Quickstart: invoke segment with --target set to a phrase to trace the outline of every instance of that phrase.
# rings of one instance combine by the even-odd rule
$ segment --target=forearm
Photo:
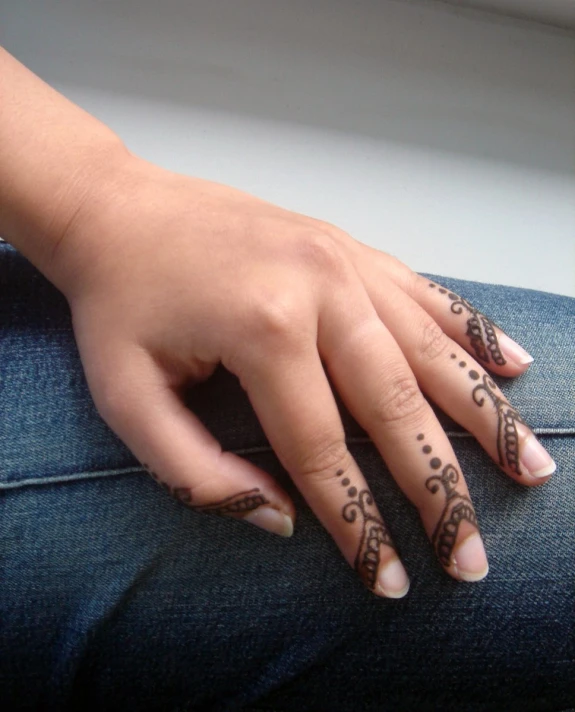
[[[122,160],[127,151],[118,136],[101,122],[58,93],[0,47],[0,236],[14,245],[51,279],[54,270],[53,256],[68,226],[95,184],[105,180],[115,162]]]

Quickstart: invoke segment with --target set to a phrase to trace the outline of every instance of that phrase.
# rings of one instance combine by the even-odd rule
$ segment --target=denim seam
[[[110,470],[84,472],[67,475],[39,477],[7,482],[0,482],[0,490],[6,490],[17,489],[21,487],[43,485],[85,480],[147,472],[140,466],[133,467],[109,469]],[[266,445],[227,451],[240,456],[274,452],[270,445]],[[534,429],[538,435],[575,435],[575,429],[541,429]],[[369,437],[352,437],[345,440],[348,445],[375,445]],[[449,438],[474,438],[472,434],[465,432],[446,432]]]

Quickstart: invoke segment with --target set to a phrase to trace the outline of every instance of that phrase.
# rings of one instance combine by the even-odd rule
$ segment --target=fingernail
[[[482,540],[479,534],[475,533],[465,539],[456,550],[453,558],[453,562],[456,567],[459,577],[464,581],[474,582],[479,581],[486,577],[489,568]]]
[[[254,525],[264,529],[270,532],[281,536],[288,537],[292,536],[293,532],[293,521],[289,516],[277,510],[267,506],[261,506],[256,509],[245,516],[242,519]]]
[[[401,598],[406,595],[410,587],[410,583],[404,568],[399,559],[394,559],[389,563],[379,572],[377,585],[379,589],[386,597],[393,598]]]
[[[520,459],[522,465],[532,477],[540,478],[548,476],[555,472],[556,468],[556,464],[551,457],[533,434],[530,434],[522,446]]]
[[[517,343],[508,336],[502,332],[500,332],[497,337],[498,344],[502,352],[512,361],[517,365],[523,366],[533,362],[534,358]]]

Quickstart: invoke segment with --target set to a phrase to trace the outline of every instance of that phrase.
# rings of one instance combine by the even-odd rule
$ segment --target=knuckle
[[[316,444],[309,456],[302,459],[297,467],[298,473],[306,478],[322,482],[336,477],[336,471],[342,470],[346,472],[350,469],[352,462],[352,456],[348,449],[344,438],[341,437],[336,439],[332,438],[326,441],[322,444]]]
[[[444,354],[449,344],[449,340],[439,325],[433,319],[428,318],[423,326],[419,346],[420,355],[426,360],[431,361]]]
[[[115,430],[125,425],[130,419],[133,412],[131,389],[128,385],[120,379],[106,379],[104,378],[99,380],[97,388],[93,389],[94,393],[93,397],[97,409],[101,417],[111,428]]]
[[[345,231],[333,224],[329,222],[322,220],[315,219],[314,222],[321,232],[326,235],[330,238],[334,240],[350,239],[350,237]]]
[[[394,378],[386,387],[380,398],[375,401],[370,414],[372,421],[388,424],[419,418],[423,413],[426,402],[414,377],[409,375],[402,375]]]
[[[417,297],[421,290],[421,286],[426,281],[419,274],[411,270],[405,265],[397,260],[397,267],[401,266],[402,272],[402,287],[405,292],[413,298]]]
[[[297,241],[297,250],[299,258],[303,261],[308,268],[310,267],[322,273],[334,274],[343,272],[346,264],[346,259],[341,249],[331,235],[323,231],[317,230],[302,233]]]
[[[287,295],[273,294],[264,299],[260,299],[253,307],[250,319],[250,333],[252,337],[261,342],[278,341],[284,342],[293,340],[299,332],[299,324],[301,320],[300,311],[292,298]]]

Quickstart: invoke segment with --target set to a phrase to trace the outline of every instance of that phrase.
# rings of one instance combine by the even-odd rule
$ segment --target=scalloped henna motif
[[[224,516],[230,516],[241,515],[254,510],[265,504],[269,504],[269,502],[261,492],[259,488],[254,489],[242,492],[212,504],[192,507],[197,511]]]
[[[375,588],[380,559],[380,551],[382,546],[393,546],[388,529],[375,510],[373,496],[368,489],[359,492],[357,498],[347,503],[343,508],[342,512],[343,518],[351,524],[361,517],[362,523],[362,531],[358,549],[354,563],[354,567],[367,587],[371,589]],[[373,507],[373,511],[369,510]]]
[[[173,496],[196,511],[221,516],[240,516],[248,512],[252,511],[265,504],[269,504],[269,502],[261,492],[259,488],[254,488],[250,490],[244,491],[218,501],[205,505],[192,505],[192,492],[191,488],[183,487],[174,487],[159,479],[156,473],[149,468],[147,464],[143,463],[142,465],[151,476],[159,485]]]
[[[467,321],[467,329],[466,334],[470,341],[471,346],[479,360],[485,363],[492,362],[501,366],[507,363],[499,346],[494,322],[478,310],[467,300],[452,292],[440,287],[439,292],[446,293],[451,302],[451,312],[458,315],[462,314],[464,310],[470,315]],[[429,283],[429,287],[438,287],[433,283]]]
[[[453,465],[449,464],[443,468],[441,475],[433,475],[426,480],[426,486],[433,495],[443,489],[446,499],[445,505],[440,518],[432,535],[431,540],[440,561],[447,569],[451,564],[453,551],[457,538],[458,531],[462,522],[466,521],[478,528],[477,518],[472,503],[468,497],[457,492],[455,486],[459,479],[459,473]]]
[[[455,314],[461,314],[464,308],[471,315],[467,322],[467,330],[466,335],[469,337],[471,345],[479,359],[487,363],[491,360],[498,365],[505,365],[506,361],[500,349],[495,331],[495,323],[471,305],[469,301],[453,293],[448,293],[448,298],[452,300],[451,311]]]
[[[486,373],[481,382],[472,391],[473,401],[482,408],[488,396],[496,410],[498,421],[497,446],[499,461],[501,465],[508,468],[518,475],[522,475],[519,459],[519,440],[517,428],[517,423],[525,424],[518,411],[495,392],[496,384]]]

